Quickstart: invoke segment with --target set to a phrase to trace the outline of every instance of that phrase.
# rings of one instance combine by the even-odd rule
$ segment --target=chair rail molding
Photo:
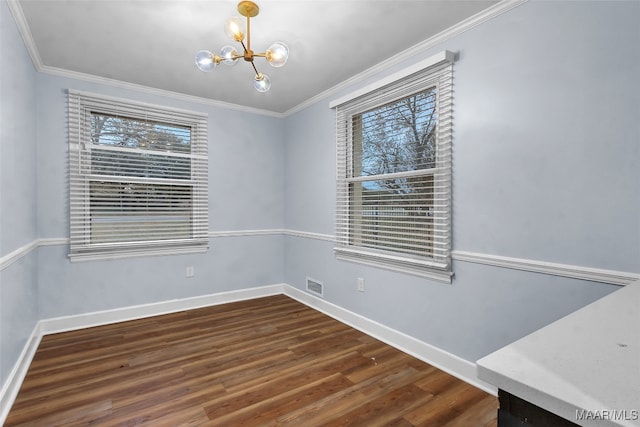
[[[458,250],[454,250],[451,254],[454,261],[472,263],[536,273],[616,285],[626,285],[640,278],[640,273],[605,269],[512,257]],[[284,236],[309,239],[332,243],[336,241],[335,235],[331,234],[313,232],[283,228],[275,228],[271,229],[221,230],[209,231],[210,238],[221,238],[255,236]],[[59,237],[61,238],[45,238],[35,239],[0,258],[0,272],[39,247],[63,245],[69,244],[69,238]]]
[[[498,267],[570,278],[604,283],[616,285],[626,285],[640,278],[640,274],[636,273],[594,268],[588,267],[541,261],[486,254],[462,251],[452,251],[452,258],[456,261],[468,262]]]

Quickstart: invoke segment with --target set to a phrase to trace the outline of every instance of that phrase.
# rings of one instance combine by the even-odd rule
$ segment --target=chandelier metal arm
[[[272,67],[281,67],[286,63],[289,53],[288,47],[283,42],[275,42],[264,52],[256,53],[251,50],[251,18],[257,16],[259,12],[259,6],[250,0],[243,0],[238,3],[237,11],[246,18],[246,33],[241,20],[239,17],[233,17],[228,19],[225,24],[225,31],[230,38],[242,45],[243,52],[239,53],[236,49],[231,46],[225,46],[221,49],[220,54],[214,54],[207,50],[201,50],[196,55],[196,64],[200,70],[207,72],[212,71],[215,67],[221,63],[228,65],[233,65],[241,58],[250,63],[255,73],[254,88],[260,92],[267,92],[271,85],[271,80],[268,76],[259,72],[254,62],[255,57],[265,58]]]
[[[251,35],[250,22],[250,15],[248,14],[246,15],[247,29],[247,46],[245,49],[245,51],[249,50],[250,51],[251,42],[250,39]],[[243,42],[243,46],[244,48],[244,44]]]
[[[243,40],[240,41],[244,51],[243,55],[234,55],[234,59],[237,58],[242,58],[246,61],[250,63],[257,77],[261,78],[261,73],[257,69],[253,60],[253,58],[257,56],[260,57],[266,57],[266,53],[255,54],[250,48],[250,34],[249,23],[250,19],[247,15],[247,43],[246,47]]]
[[[245,58],[245,60],[250,60],[246,58],[252,58],[252,55],[248,54],[251,52],[249,48],[246,45],[245,47],[244,41],[241,40],[240,42],[243,48],[243,54],[238,56],[240,58]]]
[[[260,76],[261,75],[258,71],[254,63],[252,61],[251,64],[255,72],[256,76]]]

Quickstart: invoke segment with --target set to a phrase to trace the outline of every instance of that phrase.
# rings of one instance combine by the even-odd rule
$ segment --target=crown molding
[[[529,0],[503,0],[471,17],[393,56],[373,67],[361,72],[323,92],[306,100],[283,113],[249,107],[151,87],[54,67],[43,64],[42,60],[18,0],[6,0],[31,58],[36,71],[46,74],[106,85],[154,95],[226,109],[278,118],[285,118],[302,110],[357,83],[405,60],[423,51],[431,48],[476,26],[512,9]]]
[[[39,72],[43,69],[43,64],[38,50],[29,27],[25,16],[18,0],[6,0],[7,4],[12,15],[30,56],[35,69]]]
[[[465,32],[522,4],[530,0],[503,0],[490,7],[427,39],[418,43],[399,53],[358,74],[307,100],[286,111],[283,115],[287,117],[296,113],[328,97],[337,95],[338,93],[383,71],[429,49],[433,48],[446,41]]]
[[[115,87],[148,94],[165,97],[177,100],[190,102],[220,108],[254,114],[279,118],[283,118],[284,114],[266,110],[200,97],[137,84],[69,70],[43,65],[42,65],[39,71],[43,73],[60,77],[68,78]]]
[[[221,108],[255,114],[279,118],[283,118],[284,114],[272,111],[239,105],[181,93],[160,89],[147,86],[70,70],[48,66],[43,63],[25,16],[21,6],[18,0],[6,0],[10,11],[13,16],[36,71],[45,74],[105,85],[159,96]]]

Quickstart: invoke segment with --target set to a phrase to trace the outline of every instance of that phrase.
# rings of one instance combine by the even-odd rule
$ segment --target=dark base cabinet
[[[498,427],[574,427],[579,425],[528,402],[501,389],[498,392],[499,401],[498,420]]]

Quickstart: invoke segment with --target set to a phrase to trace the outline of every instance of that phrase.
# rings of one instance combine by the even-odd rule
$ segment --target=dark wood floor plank
[[[497,398],[471,386],[431,366],[283,295],[278,295],[44,336],[6,422],[6,426],[161,426],[343,426],[354,425],[477,427],[496,426]]]
[[[275,424],[275,420],[294,410],[301,408],[315,401],[323,398],[350,386],[352,383],[343,376],[339,374],[335,374],[317,381],[307,383],[283,393],[279,395],[275,395],[248,408],[251,411],[237,411],[225,416],[224,420],[230,421],[233,425],[250,426],[262,426]]]
[[[469,405],[464,411],[461,411],[459,415],[443,424],[442,427],[467,427],[471,425],[479,427],[490,427],[495,425],[496,414],[498,410],[498,404],[493,396],[489,395],[484,395],[474,404]]]
[[[413,384],[406,385],[383,395],[377,399],[371,400],[353,410],[339,418],[327,423],[324,427],[355,426],[366,426],[370,427],[379,426],[386,426],[391,424],[407,413],[413,410],[424,407],[434,396],[417,387]]]
[[[88,423],[110,411],[111,407],[111,401],[107,400],[104,401],[96,400],[89,403],[77,405],[65,410],[57,410],[49,412],[46,407],[38,408],[38,411],[25,411],[24,420],[16,419],[17,425],[33,427],[40,427],[63,426],[70,425],[76,423]],[[4,425],[11,425],[7,423]]]
[[[440,426],[445,424],[457,416],[486,395],[484,392],[463,382],[457,380],[452,382],[445,381],[433,382],[441,385],[446,384],[448,386],[437,389],[434,395],[434,404],[413,411],[404,417],[415,426]]]
[[[363,381],[332,395],[304,407],[278,419],[282,425],[323,425],[336,418],[340,418],[367,402],[380,397],[414,381],[419,372],[413,368],[407,367],[400,367]]]
[[[236,387],[228,388],[229,393],[209,403],[206,408],[209,416],[215,418],[220,416],[219,410],[223,406],[229,408],[250,405],[270,397],[275,394],[282,393],[308,383],[318,381],[339,373],[334,368],[335,364],[344,364],[345,362],[358,363],[361,356],[356,352],[349,352],[322,361],[310,360],[304,363],[296,363],[264,375],[252,381],[248,381]]]

